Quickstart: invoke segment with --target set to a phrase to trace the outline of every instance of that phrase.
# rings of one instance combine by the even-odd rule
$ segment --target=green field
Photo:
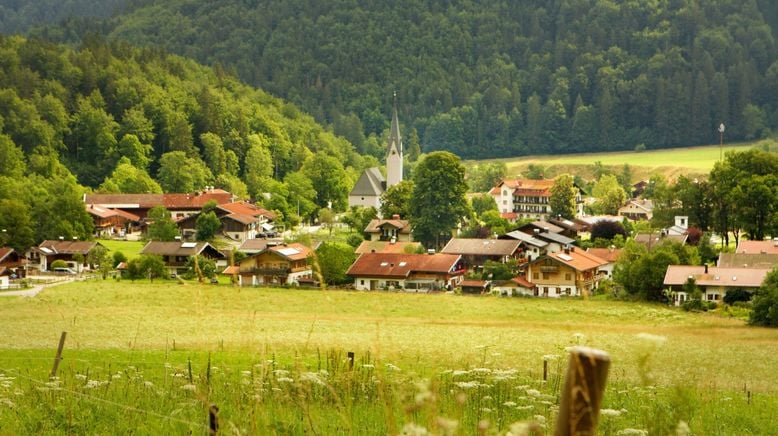
[[[714,314],[692,314],[664,306],[622,302],[304,290],[255,289],[193,284],[115,282],[109,280],[60,285],[29,299],[0,298],[0,344],[0,433],[113,433],[204,432],[207,404],[219,405],[222,428],[229,433],[270,434],[394,434],[413,423],[439,434],[477,434],[478,422],[489,422],[489,434],[504,434],[516,421],[554,422],[566,347],[579,344],[607,350],[613,358],[603,408],[612,409],[602,419],[601,434],[613,434],[629,428],[667,434],[683,420],[694,434],[778,433],[778,371],[778,331],[746,326],[742,320]],[[47,381],[60,331],[68,331],[59,380]],[[548,383],[540,380],[544,357],[552,363]],[[348,370],[347,351],[356,353],[356,365]],[[446,433],[455,420],[456,430]]]
[[[106,247],[109,251],[109,256],[116,252],[120,251],[127,256],[128,260],[139,256],[141,250],[145,245],[146,243],[142,241],[133,241],[106,239],[98,239],[97,242]]]
[[[591,165],[598,161],[616,171],[620,171],[624,164],[628,164],[632,167],[634,178],[639,179],[646,179],[655,173],[663,174],[669,178],[674,178],[682,174],[694,176],[707,174],[719,160],[721,154],[725,154],[729,151],[745,151],[758,143],[750,143],[726,145],[722,148],[717,145],[656,150],[651,150],[640,152],[631,151],[604,153],[596,153],[548,156],[533,156],[493,160],[488,160],[506,163],[508,176],[520,175],[530,164],[541,165],[547,169],[547,177],[552,177],[564,173],[578,174],[585,178],[593,177]],[[478,162],[467,162],[470,164]]]

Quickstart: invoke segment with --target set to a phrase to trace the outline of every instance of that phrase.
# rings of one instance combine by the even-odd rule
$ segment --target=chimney
[[[533,230],[534,235],[538,235],[540,233],[540,229],[536,229],[538,228],[534,229]]]
[[[570,246],[569,249],[570,252],[574,252],[575,251],[575,247],[574,246]]]
[[[707,274],[708,272],[708,266],[706,263],[704,266],[704,273]]]
[[[392,219],[398,220],[400,219],[400,215],[398,214],[393,214],[392,217]]]
[[[427,252],[428,255],[434,255],[435,253],[435,249],[428,249]]]
[[[567,254],[571,253],[570,252],[570,248],[569,247],[565,247],[564,249],[564,253]]]

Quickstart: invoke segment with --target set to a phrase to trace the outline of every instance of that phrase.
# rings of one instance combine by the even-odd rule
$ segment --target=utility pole
[[[720,161],[722,161],[723,157],[723,137],[725,129],[725,126],[723,122],[722,122],[718,128],[718,130],[720,134]]]

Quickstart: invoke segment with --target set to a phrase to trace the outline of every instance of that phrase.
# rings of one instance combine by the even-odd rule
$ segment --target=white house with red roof
[[[366,253],[359,256],[347,271],[347,275],[353,277],[355,289],[362,290],[405,290],[411,292],[427,292],[433,290],[452,289],[461,283],[465,271],[465,267],[461,256],[452,254],[410,254],[388,253]]]
[[[375,219],[370,221],[363,232],[368,236],[368,240],[373,241],[413,242],[410,222],[407,220],[400,219],[399,215],[395,215],[390,219]]]
[[[704,301],[721,301],[728,291],[737,289],[755,292],[760,286],[771,269],[763,268],[729,268],[702,266],[678,265],[669,265],[663,283],[671,293],[671,301],[677,306],[688,300],[690,296],[683,289],[690,278],[694,280],[696,286],[702,291]]]
[[[230,275],[238,275],[240,286],[273,285],[294,285],[299,284],[300,280],[311,278],[313,273],[309,259],[312,253],[311,248],[299,243],[289,243],[291,244],[268,245],[262,250],[251,255],[241,260],[238,265],[229,267],[222,273]]]
[[[534,291],[536,296],[552,297],[569,296],[584,296],[591,295],[598,285],[600,276],[598,272],[599,268],[606,264],[605,260],[574,247],[562,251],[548,254],[540,257],[527,265],[526,279],[535,285]]]
[[[495,199],[501,216],[515,220],[528,218],[547,220],[552,212],[549,203],[552,188],[555,182],[553,179],[506,179],[499,183],[488,192]],[[583,202],[579,189],[576,196],[577,214],[581,214],[583,210]],[[516,215],[508,215],[514,213]]]

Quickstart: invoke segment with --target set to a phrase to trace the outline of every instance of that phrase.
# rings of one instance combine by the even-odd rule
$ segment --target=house
[[[42,271],[50,270],[50,266],[54,261],[61,260],[67,263],[68,267],[78,272],[82,271],[88,267],[87,258],[92,250],[99,246],[105,248],[101,243],[92,241],[82,241],[74,240],[70,241],[62,240],[45,240],[36,247],[32,247],[27,254],[27,268]]]
[[[634,239],[635,242],[646,246],[650,252],[650,250],[665,241],[674,241],[685,245],[688,238],[687,234],[679,235],[670,235],[665,230],[652,232],[649,233],[645,232],[639,232],[635,234]]]
[[[140,216],[120,209],[113,209],[93,204],[85,204],[86,211],[92,216],[95,228],[94,235],[105,237],[122,236],[131,233],[139,227],[141,220]]]
[[[399,215],[395,215],[390,219],[372,219],[364,230],[370,241],[378,241],[413,242],[410,223],[410,221],[400,219]]]
[[[498,239],[511,239],[520,241],[522,249],[524,255],[524,259],[520,259],[519,262],[524,263],[524,261],[528,261],[533,260],[549,252],[549,244],[547,241],[541,240],[521,231],[515,230],[500,236]]]
[[[613,279],[613,271],[616,263],[623,250],[612,246],[608,248],[590,248],[586,250],[589,253],[607,262],[607,263],[598,268],[598,272],[609,279]]]
[[[26,258],[21,254],[17,252],[11,247],[0,247],[0,276],[10,276],[14,275],[19,278],[27,276],[25,266],[27,262]]]
[[[347,275],[353,277],[355,289],[360,290],[388,290],[401,289],[411,292],[425,292],[446,289],[452,289],[460,284],[465,271],[464,263],[461,256],[452,254],[407,254],[385,253],[366,253],[359,256],[347,271]]]
[[[688,216],[674,216],[674,225],[664,230],[668,236],[682,236],[687,234],[688,226]]]
[[[651,220],[653,216],[653,207],[654,209],[653,201],[648,199],[634,199],[628,201],[627,204],[618,209],[618,215],[634,221]]]
[[[590,295],[597,287],[599,278],[598,269],[608,262],[574,247],[570,248],[561,252],[551,253],[541,257],[529,263],[527,267],[527,279],[535,285],[535,295],[547,297],[574,296],[583,296]]]
[[[535,295],[535,285],[527,280],[524,276],[518,276],[506,281],[492,281],[492,292],[504,296],[530,296]]]
[[[225,255],[218,250],[208,242],[154,241],[149,241],[142,249],[140,254],[161,256],[171,276],[185,273],[188,259],[193,256],[201,256],[217,261],[217,267],[221,263],[226,265]]]
[[[538,220],[525,224],[515,229],[524,232],[528,234],[533,234],[539,232],[546,232],[560,234],[564,231],[564,228],[543,220]]]
[[[492,261],[501,263],[505,263],[511,260],[517,260],[524,257],[521,247],[521,241],[513,239],[482,239],[452,238],[441,251],[441,253],[450,254],[461,255],[468,269],[472,270],[482,269],[486,261]]]
[[[273,246],[282,245],[284,241],[281,239],[247,239],[239,246],[238,251],[248,254],[255,254],[263,251],[269,247]]]
[[[385,180],[378,167],[367,168],[360,176],[348,196],[348,206],[374,207],[380,214],[381,206],[380,198],[387,189],[401,182],[403,178],[403,148],[397,113],[396,96],[395,98],[389,135],[387,142],[386,167],[387,175]]]
[[[309,259],[312,253],[311,248],[299,243],[290,243],[292,244],[269,245],[264,249],[241,260],[237,266],[240,286],[271,285],[299,285],[301,279],[313,279],[313,273]]]
[[[549,202],[551,195],[551,189],[554,184],[554,180],[548,179],[537,180],[531,179],[506,179],[499,183],[488,192],[495,199],[500,213],[506,213],[513,212],[517,214],[517,219],[531,218],[536,219],[547,219],[551,212]],[[581,214],[583,210],[583,203],[580,188],[576,194],[577,214]]]
[[[225,237],[234,241],[243,242],[274,231],[273,221],[276,217],[274,213],[250,203],[246,202],[233,202],[218,205],[214,208],[214,212],[219,219],[221,225],[219,232]],[[196,235],[196,223],[201,211],[176,221],[184,239],[193,240]]]
[[[691,297],[684,290],[684,286],[691,278],[702,293],[703,300],[710,301],[721,301],[728,291],[737,289],[755,292],[760,286],[771,269],[741,268],[725,268],[704,266],[674,265],[669,265],[663,283],[671,293],[671,300],[674,305],[679,306]]]
[[[87,205],[95,205],[107,209],[112,209],[124,211],[144,219],[152,207],[164,206],[171,214],[172,218],[176,221],[186,217],[200,212],[204,205],[212,201],[221,204],[234,202],[235,198],[232,194],[224,190],[208,186],[203,190],[192,193],[138,194],[85,194],[83,202]]]
[[[768,269],[775,268],[778,264],[778,252],[774,253],[725,253],[723,252],[719,254],[716,267],[724,268],[745,268]]]
[[[566,219],[561,217],[555,218],[549,218],[547,222],[563,230],[556,232],[562,235],[573,239],[577,238],[582,226],[574,221]]]
[[[573,239],[558,233],[554,233],[545,228],[544,229],[532,228],[531,233],[529,228],[525,230],[518,229],[525,234],[529,234],[534,238],[547,242],[548,244],[546,248],[547,252],[553,252],[560,251],[571,246],[577,242]]]
[[[422,246],[419,242],[396,242],[388,241],[373,240],[369,241],[363,241],[355,250],[356,255],[373,252],[376,253],[417,253],[424,248]]]
[[[778,254],[778,238],[774,238],[773,240],[740,240],[735,251],[736,253],[751,254]]]
[[[649,186],[650,182],[646,180],[642,180],[637,182],[632,185],[632,197],[634,198],[641,197],[644,192],[648,186]]]
[[[459,286],[463,294],[480,294],[480,295],[489,293],[491,288],[491,282],[487,280],[464,280],[460,282]]]

